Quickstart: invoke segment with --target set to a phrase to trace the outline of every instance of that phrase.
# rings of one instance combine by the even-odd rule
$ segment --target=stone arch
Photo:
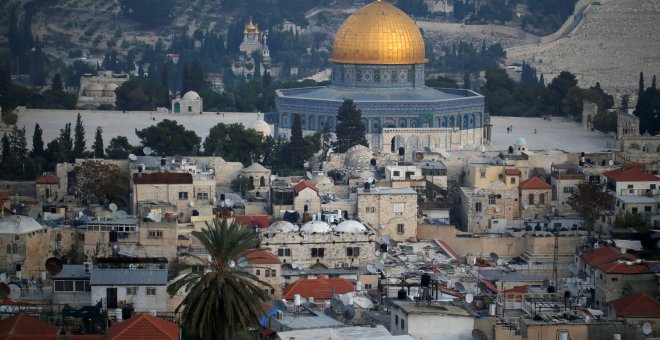
[[[175,102],[174,107],[174,113],[180,113],[181,111],[181,104],[179,102]]]
[[[394,119],[390,118],[384,118],[383,121],[382,126],[385,128],[396,128],[396,123]]]
[[[409,124],[408,126],[412,128],[416,128],[419,127],[418,124],[418,120],[415,118],[411,118],[413,119],[409,119]]]
[[[652,144],[648,143],[644,145],[643,150],[645,152],[654,152],[655,148],[656,149]]]
[[[471,125],[470,126],[469,115],[467,114],[466,113],[463,117],[463,128],[465,129],[469,129]]]
[[[402,135],[397,135],[391,139],[391,146],[390,151],[393,153],[397,153],[400,147],[405,147],[406,143],[405,139]]]
[[[259,181],[259,185],[260,187],[264,187],[266,184],[265,185],[265,180],[264,176],[261,176]]]
[[[427,148],[431,149],[432,147],[432,142],[433,140],[430,135],[425,135],[423,138],[423,148]]]
[[[636,143],[632,143],[629,147],[629,149],[634,150],[641,150],[641,147]]]
[[[447,118],[446,116],[444,117],[438,117],[438,127],[446,127],[447,125]]]
[[[460,128],[458,129],[462,129],[462,117],[459,113],[459,115],[457,115],[456,120],[455,127]]]
[[[380,132],[380,120],[376,118],[374,119],[372,119],[371,125],[372,131],[376,133],[379,132]]]

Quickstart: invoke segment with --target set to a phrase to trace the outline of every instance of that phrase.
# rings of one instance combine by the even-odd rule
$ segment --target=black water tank
[[[225,200],[225,194],[221,194],[220,196],[220,200],[223,201]]]
[[[406,300],[407,298],[407,293],[405,289],[401,288],[398,292],[397,297],[398,300]]]
[[[112,230],[114,231],[110,231],[109,235],[109,239],[111,243],[116,243],[118,239],[117,232],[117,231]]]
[[[384,243],[380,244],[380,251],[383,252],[387,252],[388,248],[388,244],[387,243]]]
[[[431,278],[430,274],[426,273],[423,273],[421,277],[421,286],[424,287],[429,287],[431,279]]]

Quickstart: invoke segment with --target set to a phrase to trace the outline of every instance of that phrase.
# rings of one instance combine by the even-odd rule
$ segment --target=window
[[[496,196],[489,196],[489,205],[495,205],[496,203]]]
[[[163,238],[163,234],[162,230],[149,230],[148,234],[148,238],[157,239],[161,239]]]
[[[197,199],[204,200],[208,200],[208,193],[197,193]]]
[[[260,269],[257,269],[255,273],[256,276],[260,276]]]
[[[546,194],[542,193],[540,194],[539,195],[539,202],[537,202],[541,205],[544,205],[545,203],[545,195]]]
[[[482,203],[480,202],[476,202],[475,205],[475,211],[477,212],[481,212],[482,210]]]
[[[397,234],[400,235],[404,234],[405,229],[404,228],[404,224],[397,224]]]
[[[364,288],[368,290],[371,289],[372,289],[372,284],[364,284]]]
[[[528,201],[529,205],[534,205],[534,198],[535,200],[534,194],[529,194]]]
[[[511,177],[510,182],[511,184],[515,184],[516,182],[516,178],[515,177]]]
[[[503,174],[499,174],[498,177],[499,180],[504,180],[504,175]]]
[[[85,234],[83,233],[79,233],[78,232],[77,237],[79,241],[84,241],[85,239]]]
[[[396,177],[400,176],[400,171],[393,171],[393,176],[398,176]]]
[[[366,210],[365,208],[366,213],[374,213],[375,211],[375,207],[366,207]]]
[[[126,295],[137,295],[137,293],[138,287],[134,286],[132,287],[126,287]]]
[[[403,215],[405,208],[405,203],[401,202],[395,202],[397,203],[393,203],[392,207],[393,209],[393,213],[396,215]]]
[[[631,210],[632,214],[636,214],[638,213],[638,209],[637,207],[633,207]]]
[[[399,323],[399,319],[398,315],[395,315],[395,325],[398,325]]]
[[[188,106],[188,112],[192,112],[192,106]]]
[[[146,287],[146,295],[151,296],[155,296],[156,294],[156,288],[154,287]]]
[[[287,248],[282,248],[278,249],[278,256],[282,257],[283,256],[291,256],[291,249]]]
[[[634,187],[634,185],[629,185],[631,184],[627,185],[628,190],[629,189],[633,189]]]
[[[179,192],[178,195],[179,200],[187,200],[188,198],[188,192]]]
[[[611,281],[615,282],[618,281],[618,278],[614,277],[610,279],[612,280]]]
[[[89,280],[54,280],[55,291],[60,292],[77,292],[90,291]]]
[[[270,271],[271,270],[267,269],[265,271],[265,277],[268,277],[266,278],[270,277]]]
[[[358,257],[360,254],[360,248],[358,247],[347,247],[346,250],[346,256],[351,257]]]
[[[644,209],[645,212],[650,212],[652,211],[652,207],[650,206],[645,206]]]
[[[572,193],[573,191],[573,187],[564,187],[563,190],[564,193]]]
[[[271,277],[276,277],[276,270],[272,269],[274,270],[271,270]]]
[[[314,257],[324,257],[324,248],[312,248],[311,251],[311,256]]]
[[[275,290],[274,289],[270,289],[270,294],[273,295],[275,294]]]
[[[405,328],[405,322],[402,318],[401,320],[401,329],[404,330]]]
[[[486,178],[486,172],[482,170],[480,172],[480,178]]]

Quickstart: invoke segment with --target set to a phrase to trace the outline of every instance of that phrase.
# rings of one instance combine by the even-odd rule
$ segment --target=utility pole
[[[559,240],[558,235],[559,229],[555,227],[554,234],[554,244],[553,265],[553,277],[555,288],[555,292],[558,291],[558,260],[559,244]]]

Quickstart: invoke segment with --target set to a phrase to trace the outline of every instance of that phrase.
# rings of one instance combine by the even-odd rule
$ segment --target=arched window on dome
[[[282,117],[282,126],[284,127],[288,127],[289,123],[289,119],[287,114],[283,114]]]
[[[456,118],[456,122],[455,127],[458,127],[460,130],[462,127],[462,117],[459,113]]]
[[[373,119],[372,122],[372,126],[373,132],[379,132],[380,130],[380,124],[378,119]]]
[[[309,121],[309,129],[313,129],[312,130],[316,128],[316,124],[317,118],[316,116],[310,116]]]
[[[454,118],[455,117],[451,116],[447,118],[449,119],[448,120],[447,127],[454,127]]]
[[[306,126],[307,120],[306,115],[300,115],[301,121],[301,127],[304,129],[306,129],[307,125]]]
[[[463,128],[465,129],[469,129],[470,127],[470,119],[468,114],[465,114],[463,117]]]
[[[422,127],[427,128],[431,127],[431,123],[429,119],[428,118],[424,118],[423,121]]]
[[[399,121],[399,126],[400,128],[404,128],[407,127],[407,123],[405,119],[401,118]]]

